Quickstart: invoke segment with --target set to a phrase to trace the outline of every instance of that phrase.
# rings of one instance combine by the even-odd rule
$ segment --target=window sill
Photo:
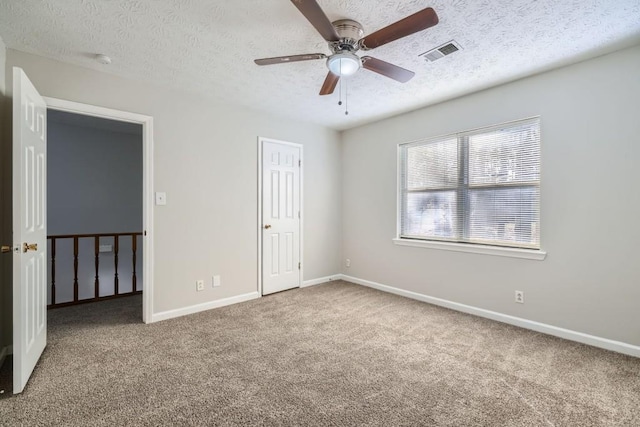
[[[517,258],[543,261],[548,253],[541,250],[514,248],[472,244],[422,240],[401,238],[394,238],[393,242],[397,245],[433,249],[490,255]]]

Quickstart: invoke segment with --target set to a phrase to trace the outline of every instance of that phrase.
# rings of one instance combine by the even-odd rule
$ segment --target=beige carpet
[[[49,345],[23,394],[0,400],[0,425],[87,426],[232,425],[529,426],[640,426],[640,360],[501,324],[343,282],[334,283],[276,294],[254,301],[150,325],[141,324],[141,298],[135,297],[49,311]]]

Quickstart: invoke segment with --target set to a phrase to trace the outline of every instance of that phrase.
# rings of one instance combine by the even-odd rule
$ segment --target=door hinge
[[[301,268],[301,264],[299,261],[298,266],[299,271]]]
[[[298,211],[298,217],[300,220],[301,216],[300,211]]]
[[[301,167],[301,160],[299,160],[299,167]]]

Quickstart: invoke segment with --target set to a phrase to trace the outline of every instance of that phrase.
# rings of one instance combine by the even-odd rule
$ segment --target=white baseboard
[[[336,280],[340,280],[342,277],[341,273],[336,275],[328,276],[320,278],[304,281],[300,287],[301,288],[309,287],[312,286],[325,283]]]
[[[155,322],[174,318],[196,313],[212,309],[226,306],[251,300],[260,298],[260,294],[256,292],[249,293],[227,298],[181,308],[153,314],[151,322]]]
[[[346,275],[340,275],[339,279],[394,294],[458,311],[490,319],[539,332],[577,342],[636,357],[640,357],[640,346],[599,337],[551,325],[525,319],[475,307],[418,293]]]

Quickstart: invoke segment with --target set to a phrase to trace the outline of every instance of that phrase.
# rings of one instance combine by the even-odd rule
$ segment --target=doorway
[[[51,309],[133,295],[142,293],[144,282],[142,267],[142,125],[49,109],[47,113],[47,150],[46,155],[47,199],[47,306]]]
[[[56,238],[48,243],[53,256],[54,245],[65,244],[71,248],[70,255],[75,258],[71,264],[75,268],[68,272],[73,278],[73,297],[81,299],[86,296],[103,298],[107,295],[132,294],[142,291],[142,321],[149,324],[152,320],[153,285],[152,266],[153,255],[152,236],[152,206],[151,202],[152,168],[152,134],[153,118],[148,116],[52,98],[44,97],[50,115],[60,120],[72,121],[76,120],[122,132],[136,132],[132,129],[139,128],[142,144],[141,163],[136,166],[142,169],[141,214],[141,228],[137,230],[112,230],[102,233],[84,233],[79,235],[67,234],[56,234],[68,238],[64,239]],[[84,258],[90,257],[92,262],[90,268],[84,267],[85,276],[92,275],[91,286],[81,286],[81,265],[77,259],[83,246],[88,250]],[[62,247],[57,247],[54,255],[60,257]],[[100,275],[110,278],[100,284]],[[120,223],[131,224],[130,220],[123,219]],[[141,286],[140,279],[144,280],[143,290]],[[51,292],[49,302],[53,296],[55,292]],[[101,273],[106,266],[107,272]],[[61,273],[52,271],[56,275]]]
[[[258,242],[259,246],[258,285],[261,296],[290,289],[300,287],[303,276],[302,264],[303,242],[302,223],[303,179],[303,146],[298,144],[259,137],[259,187]]]

